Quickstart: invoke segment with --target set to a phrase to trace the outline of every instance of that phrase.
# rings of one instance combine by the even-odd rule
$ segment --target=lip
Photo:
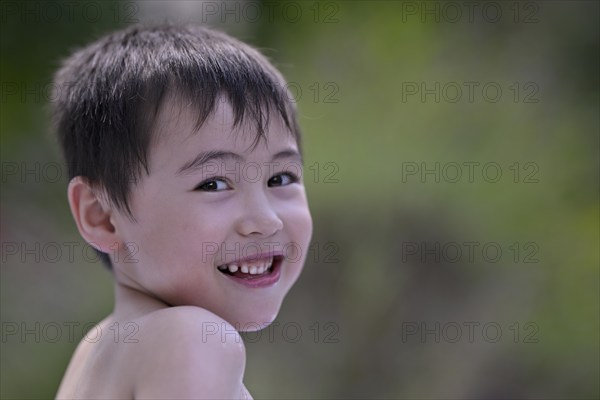
[[[281,273],[281,266],[285,258],[279,253],[263,253],[247,257],[231,262],[232,263],[255,262],[255,261],[273,258],[273,261],[270,274],[257,276],[248,274],[248,277],[242,278],[225,273],[219,272],[236,283],[248,288],[264,288],[275,285],[279,281]]]

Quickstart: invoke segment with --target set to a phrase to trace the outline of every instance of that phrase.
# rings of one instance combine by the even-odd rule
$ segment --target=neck
[[[115,277],[115,303],[112,315],[114,319],[130,321],[157,310],[169,307],[169,305],[159,299],[154,295],[145,290],[138,285],[133,285],[126,282],[122,282],[118,277]]]

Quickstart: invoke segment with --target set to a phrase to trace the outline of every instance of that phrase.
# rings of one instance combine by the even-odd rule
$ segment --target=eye
[[[269,179],[268,184],[269,187],[286,186],[290,184],[298,182],[298,180],[297,176],[291,173],[284,173],[273,176]]]
[[[224,179],[218,178],[210,178],[200,183],[194,190],[204,191],[209,192],[215,192],[220,191],[227,190],[231,189],[228,183]]]

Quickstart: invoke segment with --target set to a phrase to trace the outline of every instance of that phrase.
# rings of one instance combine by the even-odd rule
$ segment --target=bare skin
[[[88,243],[111,255],[115,280],[115,310],[77,348],[58,391],[57,398],[119,398],[231,398],[236,399],[251,398],[243,383],[245,363],[245,349],[238,331],[255,330],[258,325],[265,327],[274,320],[285,296],[301,272],[306,255],[305,251],[297,257],[281,258],[278,281],[257,287],[241,284],[223,271],[224,266],[238,264],[241,268],[244,257],[260,254],[266,259],[291,242],[301,251],[307,249],[312,231],[312,223],[301,178],[289,176],[282,165],[301,167],[296,143],[278,118],[273,118],[268,128],[267,141],[252,147],[254,136],[243,129],[232,134],[233,113],[227,102],[222,102],[198,132],[194,130],[193,111],[172,100],[160,111],[157,138],[149,150],[150,172],[132,187],[130,202],[135,221],[111,205],[81,177],[74,178],[69,187],[69,203],[80,233]],[[200,153],[222,151],[235,156],[216,160],[212,165],[181,173],[181,168]],[[250,178],[243,176],[239,180],[215,170],[216,165],[225,166],[226,172],[250,165],[268,166],[257,180],[254,168]],[[122,257],[131,254],[131,243],[136,247],[135,257]],[[115,257],[115,248],[121,256]]]
[[[115,312],[99,323],[97,328],[91,330],[90,339],[82,341],[74,354],[57,395],[58,399],[108,398],[112,399],[141,398],[217,398],[250,399],[250,395],[242,382],[245,364],[245,349],[240,337],[231,335],[236,330],[230,325],[224,342],[220,336],[208,335],[202,332],[202,324],[211,321],[219,325],[228,323],[205,309],[192,306],[170,307],[135,290],[117,285],[118,306]],[[177,371],[177,378],[169,373]]]

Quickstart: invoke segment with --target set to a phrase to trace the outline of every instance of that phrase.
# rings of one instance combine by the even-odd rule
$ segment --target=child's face
[[[138,251],[130,257],[138,262],[113,260],[119,280],[158,298],[171,305],[193,305],[212,311],[241,330],[255,330],[276,317],[284,297],[298,277],[303,266],[312,232],[312,222],[301,177],[301,163],[296,142],[275,113],[271,113],[271,121],[266,134],[267,142],[262,140],[252,149],[254,135],[251,124],[232,131],[233,115],[230,105],[222,100],[199,131],[194,132],[194,120],[191,108],[179,109],[178,102],[170,101],[162,109],[155,138],[149,152],[150,173],[133,186],[130,199],[135,223],[119,212],[112,218],[122,241]],[[214,158],[202,165],[181,171],[201,154],[222,152],[229,155]],[[272,266],[262,274],[241,273],[242,268],[258,272],[272,261]],[[286,172],[296,173],[300,180],[295,182]],[[258,255],[262,258],[257,261],[242,260]]]

